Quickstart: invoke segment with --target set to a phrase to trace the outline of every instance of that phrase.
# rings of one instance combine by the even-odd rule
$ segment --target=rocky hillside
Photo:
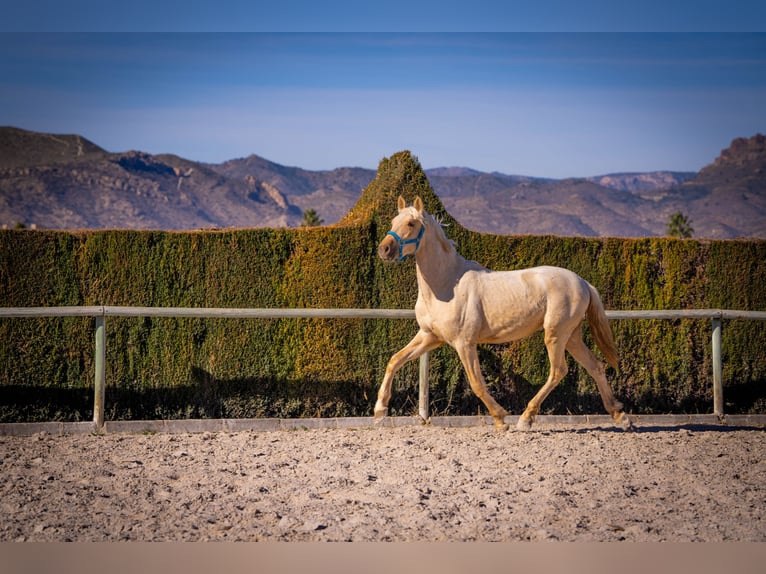
[[[37,133],[10,127],[0,127],[0,169],[9,168],[21,168],[34,166],[59,164],[84,159],[95,159],[107,154],[106,151],[79,135],[58,135]]]
[[[310,171],[295,167],[288,167],[273,163],[256,155],[252,155],[246,158],[232,160],[209,167],[227,178],[237,181],[252,179],[281,192],[291,203],[302,211],[313,208],[325,223],[330,224],[338,221],[351,209],[363,190],[375,176],[375,171],[361,168],[339,168],[328,171]]]
[[[750,138],[739,138],[734,140],[729,147],[723,150],[713,163],[705,167],[694,177],[683,183],[664,190],[648,190],[639,193],[640,198],[653,207],[659,216],[666,220],[672,212],[681,211],[691,219],[696,237],[726,238],[735,237],[755,237],[766,238],[766,136],[759,134]]]
[[[636,192],[658,189],[668,188],[682,183],[692,178],[696,175],[694,172],[679,172],[657,171],[659,172],[639,173],[618,173],[588,178],[588,180],[602,186],[621,191]]]
[[[673,172],[655,172],[643,174],[616,174],[585,179],[546,180],[515,178],[493,174],[471,174],[452,178],[437,176],[430,180],[449,211],[467,227],[484,232],[633,237],[665,235],[667,222],[673,213],[680,211],[690,219],[695,237],[720,239],[742,237],[766,238],[766,155],[763,134],[737,139],[712,163],[696,174]]]
[[[328,171],[312,171],[277,164],[255,155],[218,164],[197,163],[172,155],[152,155],[138,151],[111,154],[81,136],[43,134],[12,128],[0,128],[0,224],[10,228],[19,223],[40,228],[78,228],[187,229],[226,227],[298,226],[304,210],[314,209],[326,224],[337,223],[351,208],[375,175],[375,170],[343,167]],[[431,184],[451,214],[466,227],[484,232],[506,234],[542,234],[639,237],[664,235],[669,215],[679,210],[690,218],[695,238],[766,237],[766,137],[758,135],[735,140],[721,155],[697,174],[670,172],[613,174],[581,179],[558,180],[482,172],[460,166],[426,170]]]
[[[9,227],[19,223],[40,228],[74,229],[79,228],[182,229],[220,227],[287,226],[300,223],[302,211],[273,189],[252,178],[237,180],[225,177],[208,166],[171,155],[152,155],[142,152],[108,153],[78,136],[53,136],[0,128],[0,223]]]

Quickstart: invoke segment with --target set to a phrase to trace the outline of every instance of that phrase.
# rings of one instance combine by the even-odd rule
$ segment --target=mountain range
[[[106,228],[183,230],[205,228],[299,226],[305,210],[314,209],[326,225],[336,223],[348,212],[377,172],[348,166],[319,172],[281,165],[255,155],[215,164],[198,163],[170,154],[153,155],[142,151],[109,152],[79,135],[44,134],[11,127],[0,127],[0,225],[58,229],[101,229]],[[665,171],[609,174],[585,178],[551,179],[483,172],[464,167],[448,167],[425,170],[430,182],[448,210],[462,225],[477,231],[500,234],[551,234],[555,235],[637,237],[665,235],[668,218],[678,210],[689,218],[696,238],[723,239],[741,237],[766,238],[766,137],[760,134],[735,140],[698,173]]]

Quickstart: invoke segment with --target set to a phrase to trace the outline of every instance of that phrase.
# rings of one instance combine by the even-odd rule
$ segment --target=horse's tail
[[[618,353],[614,341],[612,333],[599,293],[593,286],[588,283],[590,294],[590,302],[586,314],[587,320],[591,328],[595,341],[608,363],[612,365],[615,369],[619,369]]]

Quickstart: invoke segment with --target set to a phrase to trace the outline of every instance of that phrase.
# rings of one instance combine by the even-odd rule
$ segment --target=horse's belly
[[[543,323],[543,314],[538,316],[528,316],[504,321],[501,323],[493,323],[490,319],[480,334],[478,342],[483,343],[502,343],[522,339],[542,329]]]
[[[485,333],[481,334],[477,343],[506,343],[510,341],[517,341],[529,336],[533,333],[543,328],[543,324],[541,320],[539,323],[531,323],[494,330],[489,330]]]
[[[543,324],[544,311],[528,309],[523,312],[519,311],[510,314],[503,312],[495,313],[489,312],[479,304],[468,305],[458,312],[451,306],[442,304],[432,305],[422,306],[419,313],[416,304],[416,313],[420,327],[444,341],[471,340],[481,343],[499,343],[522,339],[541,329]]]

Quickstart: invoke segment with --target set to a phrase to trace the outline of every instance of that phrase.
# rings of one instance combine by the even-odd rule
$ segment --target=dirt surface
[[[126,434],[60,436],[0,437],[0,541],[185,541],[208,540],[281,541],[507,541],[536,540],[587,541],[766,541],[766,434],[763,429],[707,426],[645,427],[628,434],[609,427],[541,425],[531,432],[499,433],[488,427],[452,428],[420,427],[132,435]]]

